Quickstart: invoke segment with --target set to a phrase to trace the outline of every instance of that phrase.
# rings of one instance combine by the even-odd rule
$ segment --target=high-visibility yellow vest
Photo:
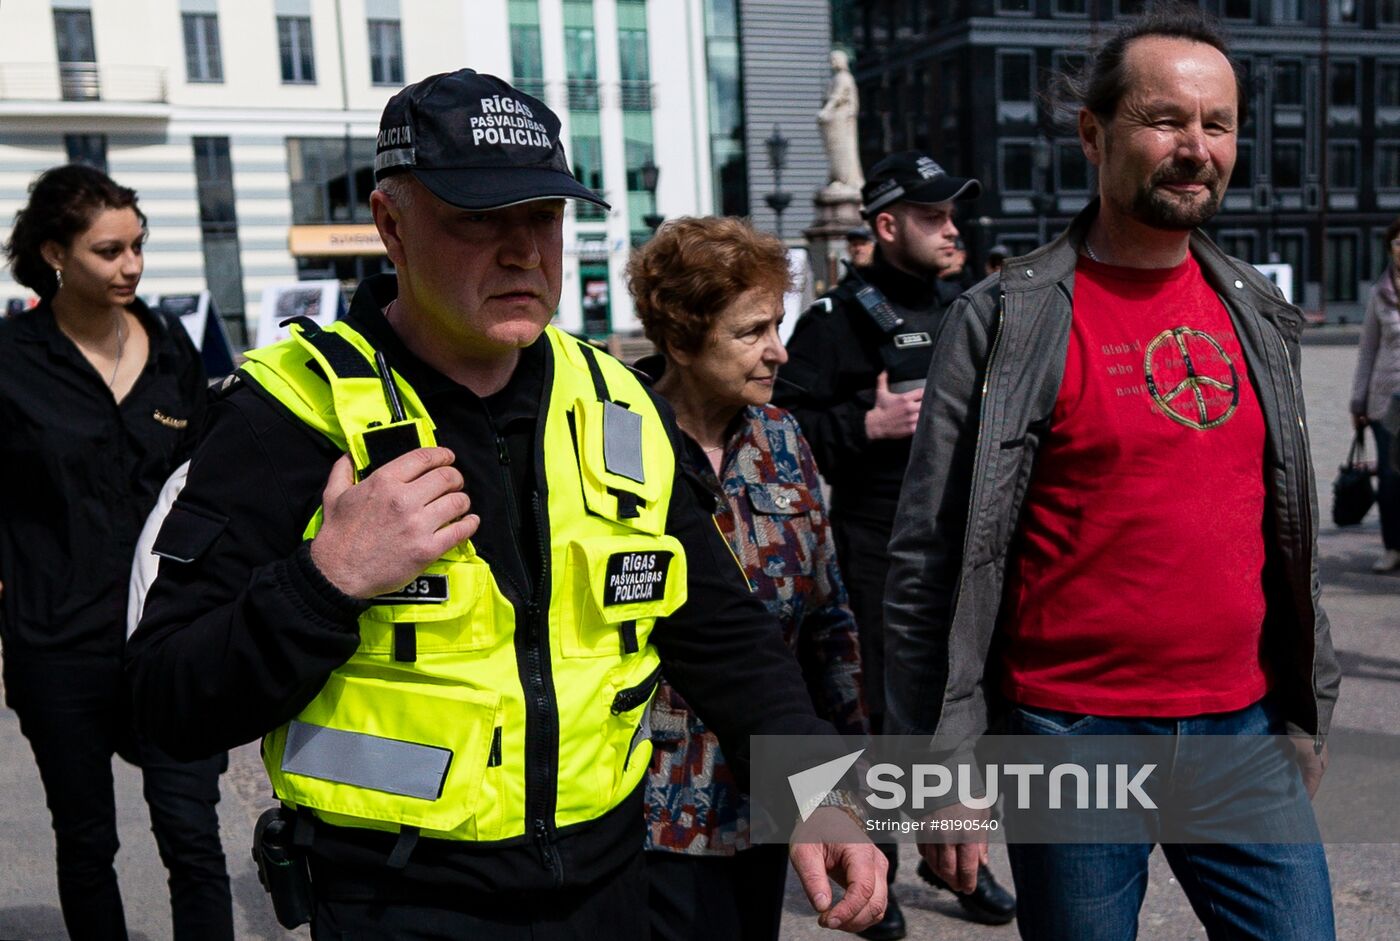
[[[675,469],[675,454],[650,396],[629,369],[553,328],[546,329],[551,359],[537,440],[547,533],[520,533],[519,538],[547,542],[548,598],[518,610],[504,597],[489,566],[467,542],[449,551],[401,590],[381,597],[359,618],[360,646],[298,717],[263,738],[263,760],[279,799],[333,824],[464,841],[493,841],[540,832],[542,806],[553,811],[548,826],[563,827],[597,818],[619,804],[638,785],[651,757],[643,717],[659,677],[659,657],[647,640],[655,620],[676,610],[686,599],[686,559],[681,544],[664,532]],[[305,422],[351,454],[361,476],[382,462],[385,452],[435,444],[434,425],[415,390],[394,373],[403,418],[394,419],[370,343],[344,322],[318,329],[308,321],[294,326],[292,339],[250,353],[242,371]],[[527,739],[527,713],[551,712],[558,727],[557,744]],[[527,763],[548,788],[550,800],[526,806]],[[517,635],[539,653],[517,657]],[[319,509],[304,532],[311,539],[320,527]]]

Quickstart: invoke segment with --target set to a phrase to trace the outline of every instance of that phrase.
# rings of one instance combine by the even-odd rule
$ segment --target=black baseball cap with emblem
[[[862,191],[863,211],[868,218],[887,206],[900,201],[931,204],[955,200],[968,200],[977,198],[981,193],[981,184],[975,179],[950,176],[934,159],[915,151],[906,151],[885,156],[871,168]]]
[[[490,210],[536,200],[566,198],[579,199],[610,208],[599,195],[576,180],[570,172],[560,136],[560,120],[543,102],[518,90],[498,77],[464,69],[428,77],[401,90],[388,101],[382,114],[374,164],[375,181],[397,173],[409,172],[438,198],[461,209]]]

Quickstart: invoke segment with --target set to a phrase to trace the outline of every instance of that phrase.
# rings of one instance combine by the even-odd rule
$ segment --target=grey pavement
[[[1371,575],[1368,567],[1381,546],[1374,514],[1362,526],[1341,532],[1325,521],[1320,537],[1325,598],[1345,676],[1335,725],[1350,730],[1393,731],[1400,695],[1400,578]],[[0,938],[45,941],[64,938],[53,874],[53,842],[38,776],[13,712],[0,708],[0,924]],[[233,883],[237,932],[240,939],[306,938],[305,929],[291,934],[279,928],[256,878],[249,853],[250,833],[258,813],[273,802],[254,745],[234,752],[229,773],[223,778],[222,831]],[[1389,941],[1400,936],[1400,846],[1386,845],[1328,846],[1341,939],[1345,941]],[[165,872],[158,858],[140,791],[139,772],[117,760],[115,768],[121,843],[118,867],[132,938],[150,941],[170,937]],[[1326,512],[1329,485],[1351,436],[1346,409],[1355,348],[1343,338],[1341,344],[1311,343],[1305,347],[1303,376],[1310,415],[1313,455]],[[913,847],[905,847],[898,888],[914,939],[1012,939],[1016,927],[988,928],[965,921],[953,897],[917,882]],[[1205,937],[1158,853],[1141,918],[1142,941],[1186,941]],[[789,881],[783,939],[835,937],[818,927],[795,882]],[[1009,883],[1004,848],[992,847],[994,870]]]

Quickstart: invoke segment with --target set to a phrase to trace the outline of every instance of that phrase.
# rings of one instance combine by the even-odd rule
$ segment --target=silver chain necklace
[[[1090,259],[1098,263],[1103,263],[1096,255],[1086,239],[1083,243],[1083,247],[1085,252]]]
[[[126,337],[126,332],[124,328],[124,314],[119,314],[117,329],[117,350],[111,374],[107,380],[107,384],[110,389],[114,388],[114,384],[120,367],[124,351],[124,345]]]

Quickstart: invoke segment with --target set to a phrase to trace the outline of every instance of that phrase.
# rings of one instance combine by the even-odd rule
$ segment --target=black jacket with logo
[[[235,379],[212,405],[208,432],[195,452],[187,484],[161,532],[161,540],[180,541],[187,565],[163,563],[127,652],[138,726],[176,757],[196,757],[248,742],[293,718],[358,647],[361,603],[339,593],[314,566],[301,534],[320,502],[337,449],[254,384]],[[690,601],[651,632],[667,677],[718,734],[737,772],[747,778],[750,734],[831,733],[831,727],[816,717],[798,667],[765,609],[752,594],[713,520],[714,499],[703,484],[682,472],[679,460],[666,529],[686,547]],[[522,351],[519,365],[504,389],[483,399],[427,366],[404,346],[380,312],[398,290],[392,274],[366,279],[352,301],[349,322],[376,347],[421,397],[436,424],[438,443],[452,450],[481,525],[472,541],[519,612],[530,606],[545,552],[534,533],[535,431],[551,361],[547,338]],[[552,866],[534,834],[485,845],[421,839],[401,874],[385,870],[395,834],[317,823],[311,850],[321,891],[352,896],[464,904],[462,892],[533,892],[583,887],[623,868],[643,847],[641,789],[596,820],[548,832],[556,861]],[[547,708],[527,735],[558,735]],[[668,405],[656,399],[674,446],[682,442]],[[523,671],[528,639],[516,638]],[[531,778],[526,790],[551,783]]]
[[[190,455],[206,411],[207,389],[200,357],[180,323],[135,301],[131,308],[147,331],[149,351],[146,365],[122,403],[116,403],[105,381],[58,326],[48,302],[0,322],[0,580],[5,584],[0,609],[0,637],[9,656],[32,649],[119,655],[125,640],[127,588],[136,541],[166,477]]]
[[[944,308],[960,290],[954,284],[914,277],[890,265],[878,248],[871,265],[848,277],[820,299],[800,319],[787,345],[790,360],[781,368],[773,402],[793,412],[814,452],[820,471],[833,488],[833,514],[892,522],[910,449],[910,439],[870,441],[865,432],[865,414],[874,406],[876,381],[881,371],[890,371],[890,383],[908,382],[923,386],[933,339]],[[893,341],[885,335],[855,297],[862,281],[878,289],[905,323],[896,332],[909,344],[893,352]]]

